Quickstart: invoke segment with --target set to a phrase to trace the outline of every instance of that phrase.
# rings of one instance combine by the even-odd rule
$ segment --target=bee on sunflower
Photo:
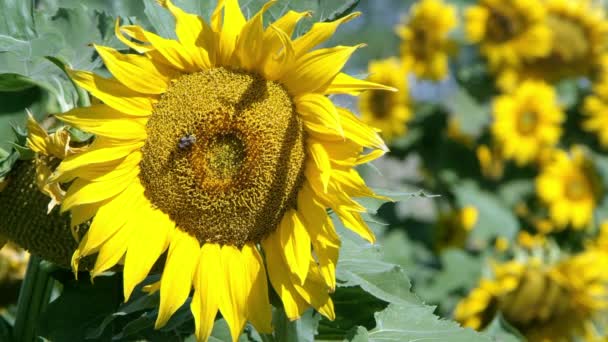
[[[507,322],[516,328],[531,342],[542,341],[571,341],[577,338],[592,338],[599,339],[601,334],[597,327],[599,316],[605,313],[608,306],[607,296],[608,292],[608,253],[591,249],[572,256],[564,257],[556,263],[549,263],[536,258],[529,258],[521,261],[517,260],[493,264],[492,275],[481,279],[477,287],[472,290],[469,295],[459,302],[454,313],[455,319],[467,327],[480,330],[487,326],[499,311]]]
[[[456,43],[449,38],[449,34],[457,25],[456,11],[454,7],[446,4],[440,0],[423,0],[411,6],[409,15],[396,29],[397,34],[401,37],[401,58],[407,70],[411,70],[419,78],[437,81],[445,78],[448,73],[448,58],[456,49]]]
[[[102,103],[57,115],[64,122],[97,136],[85,152],[64,158],[49,181],[71,182],[60,207],[62,212],[70,211],[77,224],[93,219],[72,258],[72,267],[76,271],[82,258],[97,254],[90,276],[94,277],[121,262],[124,266],[124,299],[128,300],[137,284],[144,280],[159,257],[167,251],[159,285],[160,305],[155,327],[162,328],[194,289],[191,305],[197,340],[208,339],[218,310],[229,325],[233,341],[237,340],[247,320],[260,332],[271,332],[271,318],[267,279],[280,298],[289,319],[297,319],[310,305],[330,320],[335,317],[330,294],[335,288],[335,271],[340,241],[326,209],[331,208],[344,225],[372,243],[375,237],[360,215],[365,210],[353,197],[380,197],[367,187],[354,167],[379,157],[388,149],[377,133],[345,108],[336,107],[326,95],[333,94],[357,95],[364,90],[395,90],[387,86],[351,77],[340,71],[358,45],[312,49],[331,37],[339,25],[359,15],[355,13],[332,22],[314,24],[308,33],[295,39],[291,38],[298,21],[310,14],[291,11],[264,28],[262,15],[274,2],[269,2],[256,14],[246,21],[237,0],[219,0],[209,23],[166,0],[160,2],[176,19],[177,40],[163,38],[136,25],[115,26],[116,37],[138,54],[124,54],[105,46],[94,46],[113,77],[104,78],[90,72],[67,70],[72,80]]]
[[[594,212],[598,199],[603,191],[593,163],[581,147],[576,146],[571,149],[569,154],[565,151],[557,150],[553,153],[549,161],[542,166],[540,173],[536,179],[536,191],[540,199],[548,208],[549,217],[554,224],[556,229],[563,230],[569,225],[575,229],[582,229],[592,222]]]
[[[396,137],[405,134],[407,129],[406,124],[412,115],[409,105],[409,90],[406,76],[399,61],[395,58],[385,59],[387,60],[370,61],[368,69],[369,75],[366,81],[375,82],[393,87],[398,90],[395,92],[388,92],[382,89],[366,91],[361,94],[359,100],[359,109],[361,113],[361,119],[367,124],[380,130],[380,133],[386,141],[390,141]]]
[[[608,25],[604,9],[598,4],[591,1],[556,0],[548,0],[545,5],[547,13],[545,21],[552,33],[550,48],[547,54],[536,56],[519,65],[499,72],[497,83],[503,89],[512,89],[526,79],[537,79],[552,83],[566,78],[581,77],[595,78],[595,71],[601,66],[603,55],[608,51],[608,41],[606,37],[608,33]]]
[[[551,33],[545,22],[546,12],[543,1],[537,0],[526,1],[510,0],[481,0],[476,4],[466,9],[465,17],[465,30],[468,41],[479,45],[480,52],[487,60],[491,71],[496,71],[507,66],[518,66],[526,60],[532,58],[545,56],[549,52],[551,45]]]
[[[494,102],[493,109],[494,120],[491,129],[493,137],[496,143],[502,146],[503,155],[505,159],[514,159],[518,166],[522,166],[538,160],[544,149],[551,148],[558,142],[561,135],[561,124],[565,121],[565,116],[558,103],[555,91],[551,86],[542,82],[527,81],[512,93],[499,96]]]

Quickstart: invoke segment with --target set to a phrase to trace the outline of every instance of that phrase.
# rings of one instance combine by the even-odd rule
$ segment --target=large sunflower
[[[405,74],[399,61],[393,57],[389,59],[370,62],[368,69],[369,75],[367,80],[371,82],[377,82],[397,88],[397,92],[390,92],[380,89],[368,91],[361,94],[359,101],[359,108],[362,116],[361,119],[366,123],[381,130],[381,134],[388,141],[406,133],[406,123],[411,117],[411,111],[409,105],[409,90]]]
[[[594,211],[597,205],[597,198],[601,198],[602,189],[592,162],[580,147],[573,147],[569,155],[566,151],[555,151],[550,161],[545,164],[536,180],[536,190],[539,197],[546,205],[549,211],[549,216],[558,229],[563,229],[569,224],[576,229],[584,229],[592,220]]]
[[[495,101],[493,108],[494,120],[492,127],[492,134],[497,143],[502,146],[502,150],[505,158],[515,160],[518,165],[524,165],[537,160],[544,149],[551,148],[557,143],[561,134],[561,123],[565,120],[565,116],[558,104],[556,94],[552,87],[541,82],[527,81],[511,94],[500,95]]]
[[[585,0],[548,0],[545,5],[547,9],[546,24],[551,30],[552,34],[550,51],[543,56],[527,60],[517,67],[507,69],[499,74],[498,85],[504,89],[512,89],[522,81],[530,78],[542,80],[549,82],[556,82],[562,79],[572,77],[592,77],[602,62],[602,57],[608,49],[608,25],[604,9],[597,3]]]
[[[447,36],[457,26],[456,8],[447,4],[440,0],[424,0],[411,6],[409,16],[396,29],[397,33],[401,38],[401,57],[408,70],[412,70],[418,78],[425,78],[433,80],[442,80],[448,75],[448,57],[456,48],[456,43]]]
[[[477,4],[468,8],[466,12],[466,30],[467,38],[470,42],[479,44],[480,53],[487,58],[490,67],[493,71],[506,66],[520,65],[526,59],[545,56],[549,52],[551,40],[551,32],[545,23],[546,11],[541,0],[520,1],[516,0],[480,0]]]
[[[262,16],[272,2],[246,21],[236,0],[220,0],[208,24],[198,16],[183,12],[167,0],[160,3],[174,15],[178,40],[165,39],[138,26],[116,26],[116,37],[139,54],[122,54],[108,47],[95,46],[113,78],[106,78],[84,71],[68,71],[73,80],[103,103],[73,110],[59,116],[64,122],[97,135],[87,152],[65,158],[50,181],[72,182],[62,203],[62,211],[71,210],[76,225],[95,216],[73,257],[73,268],[77,271],[80,258],[97,253],[92,278],[118,263],[124,263],[124,294],[126,301],[160,256],[168,250],[160,282],[160,304],[156,327],[161,327],[185,301],[193,287],[192,311],[198,340],[207,340],[219,309],[229,326],[234,341],[248,320],[261,332],[271,331],[271,309],[268,298],[267,277],[281,300],[288,318],[297,319],[310,305],[330,319],[335,318],[329,293],[335,288],[335,269],[340,242],[326,210],[330,207],[346,226],[372,242],[375,238],[359,214],[366,210],[351,197],[375,196],[353,167],[382,155],[386,147],[379,136],[347,110],[335,107],[326,95],[339,93],[356,94],[367,89],[392,89],[348,76],[340,71],[357,46],[310,49],[330,38],[340,24],[358,15],[353,14],[333,22],[315,24],[309,32],[294,40],[290,38],[298,21],[310,14],[290,11],[265,29]]]
[[[594,323],[608,309],[608,273],[606,269],[608,262],[608,254],[594,249],[569,257],[565,257],[554,265],[537,259],[529,259],[522,261],[512,261],[493,265],[493,276],[482,279],[477,287],[457,305],[454,315],[456,319],[466,327],[481,330],[490,323],[498,311],[502,314],[505,320],[519,330],[530,341],[571,341],[580,337],[600,337]]]

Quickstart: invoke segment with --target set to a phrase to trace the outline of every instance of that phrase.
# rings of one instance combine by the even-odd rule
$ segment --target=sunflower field
[[[0,0],[0,342],[67,341],[475,341],[608,341],[608,4],[599,0]]]

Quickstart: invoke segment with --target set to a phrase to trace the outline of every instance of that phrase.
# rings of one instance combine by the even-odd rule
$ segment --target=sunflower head
[[[549,52],[551,41],[551,32],[545,23],[546,11],[541,1],[493,0],[483,0],[468,8],[466,12],[466,31],[469,42],[479,44],[480,53],[488,59],[490,69],[494,70],[508,66],[517,66],[527,59],[544,56]]]
[[[529,259],[525,261],[512,261],[494,265],[492,277],[482,279],[478,287],[472,290],[470,294],[457,305],[454,317],[466,326],[480,330],[488,324],[497,312],[501,312],[505,320],[519,330],[531,341],[561,340],[584,336],[590,333],[594,317],[606,309],[606,292],[608,288],[608,272],[601,271],[608,260],[606,254],[593,251],[587,251],[580,254],[565,258],[555,264],[549,264],[537,259]]]
[[[433,240],[436,241],[436,249],[441,250],[450,247],[464,247],[469,234],[476,225],[478,217],[478,211],[476,207],[472,206],[466,206],[464,207],[446,214],[441,215],[437,223],[436,230],[437,237]]]
[[[566,151],[555,151],[550,162],[542,166],[542,170],[536,181],[536,190],[539,197],[546,205],[551,219],[558,229],[563,229],[570,224],[575,229],[582,229],[590,223],[597,203],[597,199],[601,196],[602,188],[596,171],[592,162],[586,155],[585,151],[579,147],[573,147],[568,155]]]
[[[167,254],[159,285],[160,304],[156,327],[161,327],[185,301],[193,287],[192,310],[198,340],[207,340],[218,310],[227,321],[235,341],[248,320],[262,333],[272,330],[267,278],[281,299],[287,316],[293,321],[311,306],[330,319],[334,317],[330,294],[335,287],[335,270],[340,242],[327,211],[330,207],[345,225],[372,242],[375,237],[361,218],[362,207],[353,197],[378,197],[365,184],[354,167],[383,155],[386,147],[379,135],[346,109],[337,107],[326,96],[332,94],[356,95],[365,90],[395,90],[387,86],[351,77],[339,71],[359,45],[312,49],[331,37],[340,24],[359,15],[352,14],[332,22],[315,24],[305,35],[291,39],[298,21],[310,15],[291,11],[265,28],[262,14],[274,3],[270,2],[249,20],[244,17],[236,0],[219,1],[209,23],[195,15],[184,12],[170,1],[159,2],[175,17],[177,40],[166,39],[137,26],[116,24],[116,36],[137,54],[124,54],[104,46],[95,47],[113,77],[107,79],[88,72],[69,70],[72,79],[99,100],[99,104],[58,115],[65,122],[97,136],[86,152],[66,158],[53,174],[50,181],[71,182],[61,208],[75,216],[93,220],[71,260],[75,271],[84,256],[97,255],[91,277],[123,262],[125,300],[145,277],[162,254]]]
[[[409,90],[405,73],[401,65],[398,60],[394,58],[370,62],[368,69],[369,75],[367,80],[371,82],[377,82],[382,84],[389,85],[397,89],[397,92],[388,92],[381,90],[372,90],[362,93],[359,100],[359,106],[362,116],[362,120],[371,126],[379,129],[383,137],[389,141],[397,137],[406,133],[406,123],[411,117],[411,113],[409,95]]]
[[[404,63],[418,78],[436,80],[444,79],[448,72],[448,57],[455,51],[455,43],[447,36],[457,25],[456,9],[446,4],[441,0],[423,0],[411,6],[409,14],[396,29],[402,40],[401,45],[401,57]]]
[[[566,119],[558,103],[556,94],[552,87],[541,82],[528,81],[512,93],[500,96],[495,100],[493,109],[494,119],[492,126],[492,134],[497,143],[503,146],[504,158],[513,159],[521,166],[537,160],[543,150],[553,147],[558,141],[561,134],[561,123]]]
[[[595,72],[602,63],[603,56],[607,48],[608,23],[605,19],[605,12],[603,8],[591,1],[550,0],[545,5],[547,9],[546,24],[552,32],[551,47],[547,54],[526,60],[523,64],[500,72],[498,82],[503,89],[512,89],[522,81],[530,78],[542,80],[549,82],[556,82],[565,78],[580,77],[594,77]]]

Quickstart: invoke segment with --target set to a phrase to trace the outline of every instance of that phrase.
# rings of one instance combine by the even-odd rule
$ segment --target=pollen
[[[179,229],[198,239],[200,243],[216,243],[240,246],[248,242],[257,242],[277,228],[286,210],[295,207],[296,195],[302,183],[305,158],[305,133],[290,96],[280,84],[266,80],[259,75],[223,68],[215,68],[179,77],[157,103],[147,125],[147,138],[143,148],[140,177],[147,197],[153,204],[172,218]]]

